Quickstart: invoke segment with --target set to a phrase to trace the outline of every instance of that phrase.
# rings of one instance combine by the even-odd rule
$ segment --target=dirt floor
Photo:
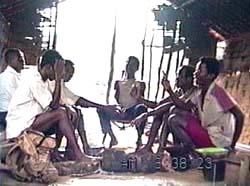
[[[70,185],[72,186],[85,185],[89,186],[90,185],[96,185],[109,186],[116,185],[123,186],[127,185],[146,186],[205,186],[209,186],[213,185],[220,186],[224,186],[224,182],[219,182],[215,183],[204,181],[204,179],[201,171],[195,170],[191,170],[184,173],[174,172],[165,173],[143,174],[136,174],[128,173],[124,174],[124,173],[120,174],[116,173],[117,174],[103,172],[93,175],[82,177],[60,177],[57,183],[52,184],[50,185],[57,186],[66,186]],[[1,186],[39,186],[44,184],[30,183],[25,183],[19,182],[13,179],[5,172],[0,173],[1,182]]]

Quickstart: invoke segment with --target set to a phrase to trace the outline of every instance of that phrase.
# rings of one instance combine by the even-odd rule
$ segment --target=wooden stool
[[[211,181],[215,184],[216,181],[223,181],[225,176],[225,158],[228,157],[229,153],[230,152],[226,149],[222,148],[202,148],[196,150],[201,156],[203,159],[202,163],[203,163],[202,169],[205,181],[206,180]]]
[[[249,172],[250,166],[250,153],[244,152],[239,152],[237,156],[240,158],[240,170],[238,184],[239,186],[243,186],[247,185],[248,179],[249,174],[250,176],[250,170]]]

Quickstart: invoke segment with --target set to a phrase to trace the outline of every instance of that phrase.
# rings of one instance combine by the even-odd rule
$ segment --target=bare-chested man
[[[152,152],[152,147],[157,134],[160,127],[163,122],[163,121],[167,120],[170,112],[170,108],[174,105],[170,97],[168,97],[163,100],[158,104],[149,101],[142,98],[143,97],[138,97],[139,101],[146,104],[147,105],[152,108],[153,106],[153,110],[150,111],[142,114],[132,121],[133,124],[138,125],[139,125],[144,121],[150,116],[154,116],[154,118],[147,143],[143,148],[138,151],[138,153]],[[179,71],[178,73],[178,77],[176,79],[176,85],[180,90],[178,91],[178,95],[179,95],[181,99],[186,101],[190,99],[196,90],[196,88],[193,84],[193,76],[194,68],[191,66],[182,66]],[[166,139],[170,130],[168,126],[167,122],[166,122],[162,129],[159,150],[165,146],[166,144]]]

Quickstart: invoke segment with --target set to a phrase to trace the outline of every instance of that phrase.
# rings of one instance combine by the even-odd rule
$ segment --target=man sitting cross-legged
[[[136,86],[140,95],[143,96],[145,89],[145,83],[143,82],[136,81],[135,74],[139,67],[139,60],[133,56],[129,56],[126,66],[126,76],[124,80],[118,81],[115,82],[115,98],[120,107],[118,110],[117,106],[109,106],[115,110],[112,112],[106,112],[102,110],[98,109],[97,111],[99,116],[103,134],[105,139],[107,133],[111,136],[110,148],[118,143],[118,142],[113,132],[110,121],[113,120],[126,120],[130,121],[142,113],[146,112],[147,110],[146,106],[138,103],[136,99],[130,95],[130,93],[133,87]],[[136,143],[138,148],[141,144],[141,137],[144,131],[146,120],[141,125],[135,126],[138,134],[138,138]]]
[[[154,116],[153,122],[150,130],[150,134],[146,145],[137,152],[139,153],[152,152],[152,147],[155,139],[158,133],[158,131],[163,122],[163,121],[167,120],[168,116],[169,116],[170,108],[174,106],[174,105],[172,101],[169,96],[163,100],[158,104],[149,101],[142,98],[142,97],[138,97],[136,98],[140,101],[138,102],[144,103],[150,107],[152,108],[153,106],[153,110],[146,112],[142,114],[132,121],[132,124],[139,125],[143,122],[150,116]],[[179,89],[177,92],[181,99],[186,101],[190,99],[194,94],[197,89],[193,84],[193,76],[194,68],[191,66],[182,66],[179,71],[176,80],[176,85]],[[166,144],[166,139],[170,131],[168,127],[167,126],[169,125],[165,125],[165,126],[161,132],[160,147],[161,148],[163,148]],[[136,96],[136,94],[133,95]],[[164,77],[165,79],[165,74]]]

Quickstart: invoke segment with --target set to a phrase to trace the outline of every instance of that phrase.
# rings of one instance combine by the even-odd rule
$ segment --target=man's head
[[[59,62],[59,60],[63,60],[62,56],[55,50],[47,50],[43,55],[41,60],[40,67],[40,71],[42,74],[44,80],[48,80],[47,79],[51,80],[55,80],[55,71],[54,67],[55,63]]]
[[[195,78],[195,83],[200,86],[208,85],[216,79],[220,72],[220,65],[219,61],[214,58],[210,57],[202,57],[199,62],[198,62],[196,66],[196,70],[194,74]]]
[[[70,81],[74,74],[75,68],[74,67],[74,63],[70,60],[65,60],[65,71],[64,82],[66,82]]]
[[[126,70],[127,74],[133,74],[134,76],[135,72],[139,69],[139,62],[138,58],[137,58],[133,56],[129,56],[126,66]]]
[[[4,59],[7,65],[12,67],[13,69],[19,73],[21,72],[21,71],[24,67],[24,61],[25,63],[24,55],[22,51],[16,48],[9,48],[9,50],[8,48],[4,54]]]
[[[179,88],[184,88],[182,87],[193,85],[193,74],[195,70],[194,67],[186,65],[185,65],[181,67],[178,72],[176,80],[176,86]]]

